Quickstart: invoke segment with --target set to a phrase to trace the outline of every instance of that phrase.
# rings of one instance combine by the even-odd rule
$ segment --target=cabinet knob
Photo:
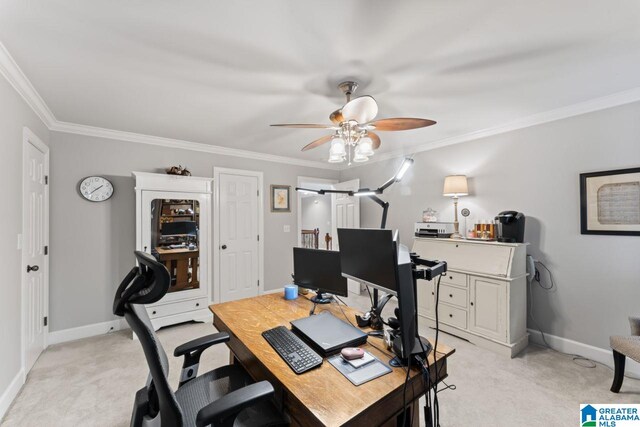
[[[449,314],[449,317],[452,318],[453,316],[453,314]]]
[[[156,311],[153,311],[152,314],[155,315],[156,313]]]
[[[470,305],[472,306],[475,304],[472,302],[470,302]]]
[[[27,270],[26,268],[27,273],[28,273],[32,271],[37,272],[39,270],[39,266],[37,265],[32,265],[34,266],[28,265],[27,266]]]
[[[434,295],[436,294],[432,291],[431,294]]]
[[[227,249],[227,245],[222,245],[221,248],[223,250]]]
[[[453,298],[453,294],[449,294],[450,298]]]
[[[448,277],[450,278],[448,279],[453,280],[453,277],[451,276]]]
[[[199,307],[199,303],[196,303],[196,307]]]

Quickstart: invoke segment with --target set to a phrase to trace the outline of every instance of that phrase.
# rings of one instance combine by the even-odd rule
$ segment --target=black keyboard
[[[321,365],[323,360],[320,356],[290,330],[283,326],[279,326],[261,333],[263,336],[282,358],[293,370],[295,373],[300,374]]]

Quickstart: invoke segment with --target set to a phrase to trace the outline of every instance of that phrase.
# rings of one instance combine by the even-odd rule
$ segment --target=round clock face
[[[91,176],[81,180],[79,187],[80,194],[86,199],[90,201],[97,202],[108,200],[113,195],[114,189],[110,181],[102,177],[95,176]]]

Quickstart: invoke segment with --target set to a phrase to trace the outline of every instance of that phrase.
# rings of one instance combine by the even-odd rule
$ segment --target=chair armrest
[[[196,427],[203,427],[213,425],[223,427],[232,426],[238,414],[243,410],[255,404],[272,398],[274,394],[274,390],[271,384],[267,381],[262,381],[244,387],[234,391],[207,405],[198,412],[196,419]]]
[[[230,337],[228,333],[224,332],[220,332],[195,339],[179,346],[174,351],[174,357],[184,356],[184,359],[180,378],[179,387],[192,380],[197,376],[200,357],[204,350],[213,345],[229,341]]]
[[[177,357],[199,350],[204,350],[209,347],[216,344],[227,342],[230,338],[227,332],[220,332],[195,339],[181,345],[176,348],[174,352],[174,356]]]

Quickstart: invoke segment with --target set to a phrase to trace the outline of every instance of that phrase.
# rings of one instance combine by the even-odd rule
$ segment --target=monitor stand
[[[390,365],[394,367],[408,366],[408,359],[401,357],[402,351],[402,343],[401,336],[397,336],[393,342],[393,350],[396,355],[397,356],[390,360]],[[415,339],[413,348],[411,352],[411,356],[420,356],[426,359],[426,358],[432,349],[432,345],[425,339],[420,338],[416,337]]]
[[[329,304],[331,303],[333,299],[332,295],[328,294],[322,294],[324,293],[318,291],[315,296],[310,299],[314,304]]]

